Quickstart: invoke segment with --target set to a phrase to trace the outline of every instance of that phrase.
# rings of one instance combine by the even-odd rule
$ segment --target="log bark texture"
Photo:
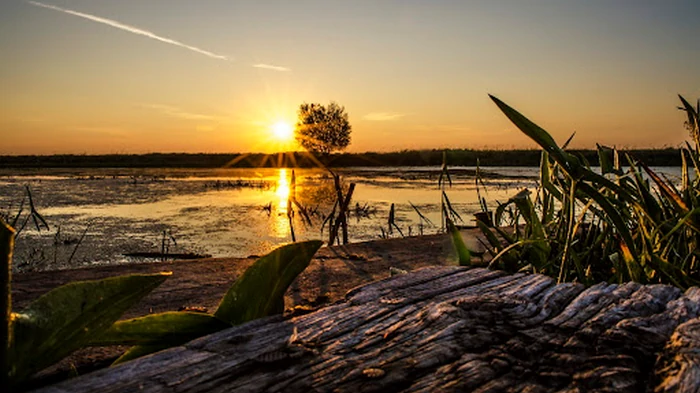
[[[268,318],[241,325],[117,367],[98,371],[42,389],[43,393],[84,392],[316,392],[587,392],[697,391],[700,384],[700,290],[694,287],[684,293],[671,286],[630,284],[618,285],[601,283],[586,289],[577,284],[558,284],[543,275],[511,275],[479,268],[431,267],[366,285],[347,292],[346,299],[316,312],[291,319]]]

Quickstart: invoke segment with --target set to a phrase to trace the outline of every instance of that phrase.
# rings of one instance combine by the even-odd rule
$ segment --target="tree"
[[[301,104],[298,112],[298,120],[295,131],[296,139],[302,147],[312,152],[323,155],[327,155],[331,152],[344,149],[349,145],[350,141],[351,126],[348,120],[348,115],[343,107],[334,102],[330,102],[327,106],[315,103],[305,103]]]

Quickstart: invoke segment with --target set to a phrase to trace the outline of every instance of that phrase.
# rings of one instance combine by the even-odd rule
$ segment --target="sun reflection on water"
[[[288,177],[286,168],[279,169],[275,194],[278,199],[276,207],[274,226],[275,235],[279,238],[284,238],[290,236],[290,231],[289,220],[287,215],[288,211],[288,202],[290,195],[290,180]]]
[[[290,181],[287,176],[287,168],[283,168],[279,170],[275,194],[278,198],[278,209],[286,214],[287,209],[288,199],[290,196]]]

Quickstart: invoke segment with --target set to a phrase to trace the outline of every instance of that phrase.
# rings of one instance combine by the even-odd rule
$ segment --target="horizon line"
[[[136,156],[159,155],[258,155],[285,155],[311,153],[304,150],[292,150],[294,151],[271,152],[272,153],[260,152],[159,152],[155,151],[151,152],[121,153],[117,152],[111,153],[50,153],[28,154],[0,154],[0,157],[41,157],[64,156],[90,157],[111,156]],[[378,151],[342,152],[331,153],[331,155],[351,155],[374,154],[394,154],[399,153],[445,151],[463,151],[486,152],[519,152],[542,151],[542,148],[530,147],[525,147],[521,148],[437,148],[409,149]],[[660,147],[649,147],[615,148],[619,151],[651,151],[680,150],[682,147],[662,146]],[[597,148],[570,148],[569,151],[597,151]]]

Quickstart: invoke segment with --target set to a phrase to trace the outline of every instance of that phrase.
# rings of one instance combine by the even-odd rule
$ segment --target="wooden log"
[[[700,390],[700,318],[694,318],[678,326],[668,342],[658,361],[656,370],[658,383],[654,392],[688,392]],[[696,292],[700,292],[697,287],[690,290]]]
[[[556,285],[552,279],[539,275],[509,274],[477,268],[431,267],[362,286],[347,293],[345,300],[310,314],[286,320],[280,317],[262,319],[195,340],[183,346],[44,388],[39,392],[353,392],[585,392],[695,391],[700,384],[698,353],[700,346],[700,291],[696,287],[683,293],[674,287],[659,285],[644,286],[634,283],[619,285],[601,283],[586,289],[577,284]]]

